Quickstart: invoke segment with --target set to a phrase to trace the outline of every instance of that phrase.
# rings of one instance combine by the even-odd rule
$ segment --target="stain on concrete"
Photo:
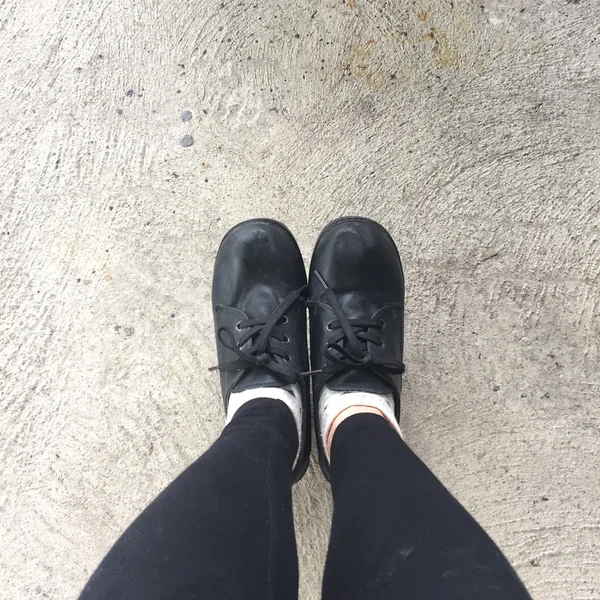
[[[434,26],[425,41],[433,41],[435,44],[435,60],[440,67],[447,68],[457,67],[459,64],[459,55],[455,47],[449,38],[447,34],[438,28]]]
[[[192,135],[187,134],[182,137],[180,141],[180,145],[184,147],[190,147],[195,143]]]
[[[355,79],[364,85],[374,90],[382,90],[386,85],[389,76],[384,69],[377,65],[373,60],[373,56],[376,44],[376,40],[372,39],[367,42],[355,45],[350,49],[344,69],[348,70]]]
[[[408,32],[404,30],[392,29],[388,29],[386,33],[388,38],[392,43],[399,45],[407,43],[408,39]]]

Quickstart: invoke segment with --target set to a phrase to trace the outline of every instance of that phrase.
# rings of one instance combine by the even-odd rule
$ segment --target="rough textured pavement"
[[[74,598],[102,556],[137,513],[216,438],[224,422],[217,378],[206,369],[215,362],[209,293],[213,258],[222,235],[239,220],[262,215],[282,219],[296,234],[307,259],[317,234],[329,219],[350,213],[371,216],[390,228],[404,258],[408,286],[406,380],[402,423],[409,443],[497,540],[537,600],[600,599],[599,351],[600,177],[600,4],[591,0],[356,0],[277,2],[273,0],[97,0],[40,0],[0,4],[0,199],[0,396],[0,599]],[[301,599],[317,599],[331,513],[330,494],[317,466],[294,490],[301,574]]]

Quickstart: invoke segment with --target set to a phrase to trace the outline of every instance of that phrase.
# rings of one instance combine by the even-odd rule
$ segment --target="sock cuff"
[[[328,461],[331,461],[327,446],[327,442],[332,424],[339,414],[348,408],[355,406],[369,407],[379,410],[392,427],[403,438],[400,427],[395,415],[393,394],[377,394],[359,391],[349,392],[334,391],[324,386],[319,398],[319,417],[321,441]]]
[[[296,426],[299,440],[298,449],[293,467],[294,469],[299,459],[303,442],[303,409],[302,396],[299,384],[292,384],[282,387],[268,387],[248,389],[241,392],[235,392],[230,394],[228,405],[226,419],[226,425],[229,424],[241,406],[252,400],[263,398],[279,400],[283,402],[290,410],[293,416]]]

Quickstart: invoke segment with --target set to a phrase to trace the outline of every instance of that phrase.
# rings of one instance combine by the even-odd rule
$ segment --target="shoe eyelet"
[[[242,329],[241,325],[241,321],[238,321],[235,326],[235,327],[237,331],[241,331]]]
[[[289,363],[288,364],[292,362],[292,360],[290,356],[289,355],[283,359],[285,363]]]
[[[326,326],[326,330],[330,332],[332,331],[332,325],[333,321],[329,321]]]
[[[379,320],[380,324],[379,328],[384,330],[386,325],[384,320],[380,319]]]
[[[289,323],[289,319],[285,314],[282,318],[281,324],[283,325],[287,325]]]
[[[382,339],[379,344],[375,344],[379,347],[378,348],[382,350],[385,349],[386,345],[384,341]]]
[[[289,337],[290,336],[285,335],[284,337],[283,344],[287,345],[290,344],[291,340]]]

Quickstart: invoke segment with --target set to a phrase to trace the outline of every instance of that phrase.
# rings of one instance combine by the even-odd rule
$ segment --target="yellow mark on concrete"
[[[388,76],[382,68],[374,65],[372,61],[375,44],[375,40],[369,40],[368,42],[356,45],[351,48],[349,53],[347,62],[344,66],[352,75],[358,81],[375,90],[382,90],[386,85],[388,80]]]
[[[408,34],[406,31],[402,31],[395,29],[389,29],[386,33],[387,37],[389,38],[391,42],[398,45],[405,44],[408,39]]]
[[[539,38],[539,39],[534,40],[531,49],[532,53],[535,54],[542,53],[548,49],[548,43],[543,38]]]
[[[417,15],[417,17],[419,21],[424,21],[428,20],[431,14],[431,11],[427,10],[421,10]]]
[[[346,0],[347,6],[348,6],[350,10],[357,11],[358,9],[358,4],[357,6],[356,0]]]
[[[471,32],[473,27],[472,28],[472,24],[468,19],[464,18],[461,18],[458,22],[458,24],[461,30],[467,33]]]
[[[434,27],[431,32],[431,38],[436,42],[437,46],[435,52],[435,57],[436,61],[440,67],[450,68],[458,66],[459,62],[459,54],[451,43],[446,34],[438,28]]]

